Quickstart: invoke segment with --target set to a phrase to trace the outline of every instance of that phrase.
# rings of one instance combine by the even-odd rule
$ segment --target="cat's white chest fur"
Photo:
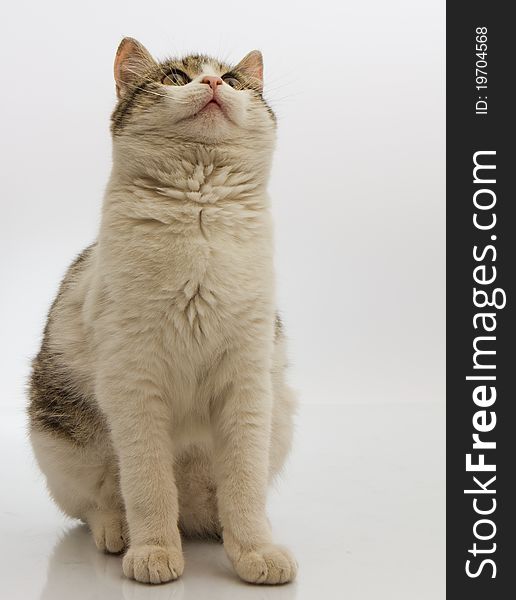
[[[243,169],[213,163],[208,156],[195,156],[194,163],[183,158],[169,174],[159,173],[135,180],[122,189],[118,186],[108,191],[100,241],[101,257],[105,270],[111,273],[108,284],[116,296],[123,297],[125,314],[134,313],[135,318],[144,316],[151,329],[159,331],[164,340],[164,348],[185,351],[188,346],[195,346],[194,357],[201,349],[210,352],[229,340],[242,326],[253,307],[272,303],[260,300],[272,296],[272,262],[271,227],[267,196]]]

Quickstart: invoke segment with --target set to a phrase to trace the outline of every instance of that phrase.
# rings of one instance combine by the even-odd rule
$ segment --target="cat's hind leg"
[[[44,430],[33,425],[30,430],[30,438],[37,461],[46,478],[47,486],[51,496],[62,511],[70,517],[80,519],[89,526],[96,545],[100,550],[112,553],[120,553],[129,544],[123,504],[119,489],[116,461],[110,447],[107,435],[97,434],[95,439],[83,444],[78,444],[73,439],[61,434]]]

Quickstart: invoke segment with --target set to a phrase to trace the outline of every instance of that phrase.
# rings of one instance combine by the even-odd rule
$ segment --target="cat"
[[[267,186],[276,132],[275,116],[263,98],[263,65],[260,51],[252,51],[234,68],[202,54],[156,62],[143,45],[131,38],[122,39],[113,65],[118,100],[112,116],[113,165],[104,200],[99,236],[69,267],[51,308],[39,353],[33,361],[29,403],[30,441],[52,497],[64,513],[87,523],[99,550],[124,554],[122,565],[124,574],[141,582],[160,583],[178,578],[185,568],[180,535],[219,537],[239,577],[251,583],[278,584],[294,580],[298,564],[287,549],[274,543],[266,513],[267,486],[283,466],[291,444],[296,397],[285,381],[286,355],[284,330],[275,310],[272,229]]]

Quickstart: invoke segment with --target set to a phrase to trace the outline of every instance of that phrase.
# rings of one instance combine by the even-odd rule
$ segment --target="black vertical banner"
[[[501,600],[516,596],[516,330],[515,322],[516,226],[514,205],[516,201],[516,142],[514,82],[516,75],[516,32],[510,2],[472,0],[467,2],[448,2],[447,7],[447,594],[449,598]]]

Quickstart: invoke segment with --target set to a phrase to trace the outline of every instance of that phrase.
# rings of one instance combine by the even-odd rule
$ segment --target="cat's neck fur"
[[[227,221],[230,226],[240,225],[243,234],[270,206],[266,190],[270,167],[271,152],[256,152],[248,141],[215,146],[183,142],[158,150],[145,146],[145,140],[136,149],[134,139],[129,144],[121,138],[113,145],[113,168],[105,199],[103,227],[105,233],[122,220],[145,220],[152,219],[172,226],[175,232],[188,233],[192,226],[198,227],[201,210],[207,222]]]
[[[113,148],[113,164],[112,179],[119,185],[135,185],[141,180],[147,180],[155,183],[156,187],[176,186],[183,176],[187,176],[187,180],[191,178],[192,170],[211,167],[212,173],[223,171],[244,174],[247,181],[252,182],[256,188],[264,189],[268,180],[271,158],[268,153],[257,152],[249,141],[234,142],[230,144],[213,145],[186,142],[174,143],[162,148],[157,152],[155,148],[145,147],[144,143],[136,149],[134,140],[128,145],[122,140],[117,140]],[[192,191],[185,185],[187,191]]]

